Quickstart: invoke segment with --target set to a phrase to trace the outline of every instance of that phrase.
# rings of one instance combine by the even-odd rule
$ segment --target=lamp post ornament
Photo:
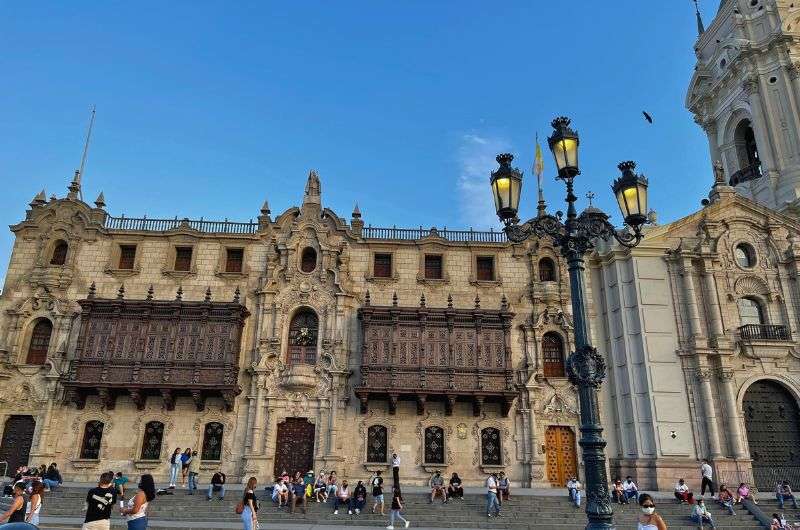
[[[566,362],[567,374],[571,383],[578,388],[580,411],[580,444],[584,463],[587,502],[586,511],[588,519],[587,530],[614,529],[613,514],[610,502],[604,450],[606,443],[602,436],[597,393],[606,375],[605,360],[591,344],[588,335],[584,283],[585,255],[593,249],[598,238],[607,241],[614,240],[629,248],[636,246],[643,238],[642,227],[647,221],[647,178],[635,173],[635,163],[630,161],[620,163],[618,167],[622,174],[613,182],[612,187],[624,219],[625,227],[618,230],[608,221],[609,216],[591,204],[578,215],[575,205],[577,199],[573,190],[574,179],[580,174],[578,160],[579,138],[577,132],[570,128],[570,119],[561,116],[552,121],[554,131],[547,141],[553,153],[558,171],[558,178],[566,184],[567,219],[562,213],[539,215],[521,224],[517,215],[522,185],[522,171],[511,166],[513,154],[501,154],[495,157],[500,167],[491,174],[490,180],[498,216],[505,226],[504,231],[511,242],[522,242],[530,238],[550,237],[568,263],[576,350],[570,354]],[[595,195],[590,192],[587,196],[591,202]]]

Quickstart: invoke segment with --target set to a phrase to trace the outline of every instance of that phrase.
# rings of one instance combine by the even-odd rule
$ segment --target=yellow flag
[[[544,164],[541,147],[538,140],[538,134],[537,134],[535,150],[534,172],[537,176],[537,178],[541,179],[541,176],[544,170]]]

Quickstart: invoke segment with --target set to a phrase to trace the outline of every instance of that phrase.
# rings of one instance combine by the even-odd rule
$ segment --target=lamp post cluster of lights
[[[522,171],[511,166],[513,154],[501,154],[495,157],[500,167],[491,173],[490,181],[498,217],[505,224],[504,231],[512,242],[522,242],[530,238],[550,237],[568,263],[576,350],[567,359],[567,374],[571,383],[578,388],[580,408],[581,434],[579,444],[582,450],[586,483],[586,510],[589,530],[613,528],[613,512],[610,503],[604,451],[606,443],[602,436],[597,393],[607,373],[604,359],[590,343],[586,322],[586,306],[584,298],[584,256],[593,249],[597,239],[608,241],[613,239],[631,249],[643,239],[642,227],[647,223],[647,178],[635,173],[635,163],[629,160],[618,165],[621,175],[611,185],[625,223],[624,229],[617,229],[609,221],[609,216],[592,205],[578,215],[575,207],[576,197],[573,191],[574,179],[580,174],[578,158],[579,140],[577,132],[570,128],[570,119],[560,116],[551,122],[554,131],[548,139],[549,147],[553,154],[558,172],[558,178],[566,184],[567,215],[564,221],[562,211],[552,215],[543,213],[521,224],[517,214],[522,190]]]

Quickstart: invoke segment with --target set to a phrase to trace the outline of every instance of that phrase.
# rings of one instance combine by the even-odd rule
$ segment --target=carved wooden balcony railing
[[[96,299],[91,291],[88,299],[78,301],[82,308],[80,330],[75,357],[63,382],[68,400],[83,408],[87,395],[99,395],[107,409],[113,409],[118,395],[129,394],[139,410],[144,408],[147,396],[159,396],[168,410],[173,410],[176,396],[185,395],[192,397],[198,410],[203,410],[206,398],[213,396],[222,397],[228,409],[232,410],[234,399],[242,391],[238,385],[239,355],[243,324],[249,313],[239,302],[238,288],[233,302],[212,302],[208,292],[205,301],[182,301],[180,291],[175,301],[152,300],[152,291],[147,300],[124,300],[121,291],[117,299]]]
[[[394,414],[399,399],[411,399],[417,402],[417,413],[422,414],[428,401],[444,401],[446,414],[452,414],[456,401],[472,402],[474,415],[480,415],[484,402],[500,402],[503,415],[507,414],[516,394],[513,378],[509,330],[513,317],[504,298],[501,310],[481,309],[477,297],[474,309],[454,309],[450,301],[447,308],[427,308],[423,296],[419,307],[398,307],[396,298],[393,306],[371,306],[368,292],[365,306],[359,310],[362,334],[361,380],[355,391],[361,402],[361,413],[367,413],[369,399],[388,399],[390,414]]]

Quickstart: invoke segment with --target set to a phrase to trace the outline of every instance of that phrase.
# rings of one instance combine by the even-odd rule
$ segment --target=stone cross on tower
[[[311,170],[309,173],[304,194],[303,205],[307,205],[312,204],[317,205],[321,205],[321,186],[319,176],[315,170]]]

